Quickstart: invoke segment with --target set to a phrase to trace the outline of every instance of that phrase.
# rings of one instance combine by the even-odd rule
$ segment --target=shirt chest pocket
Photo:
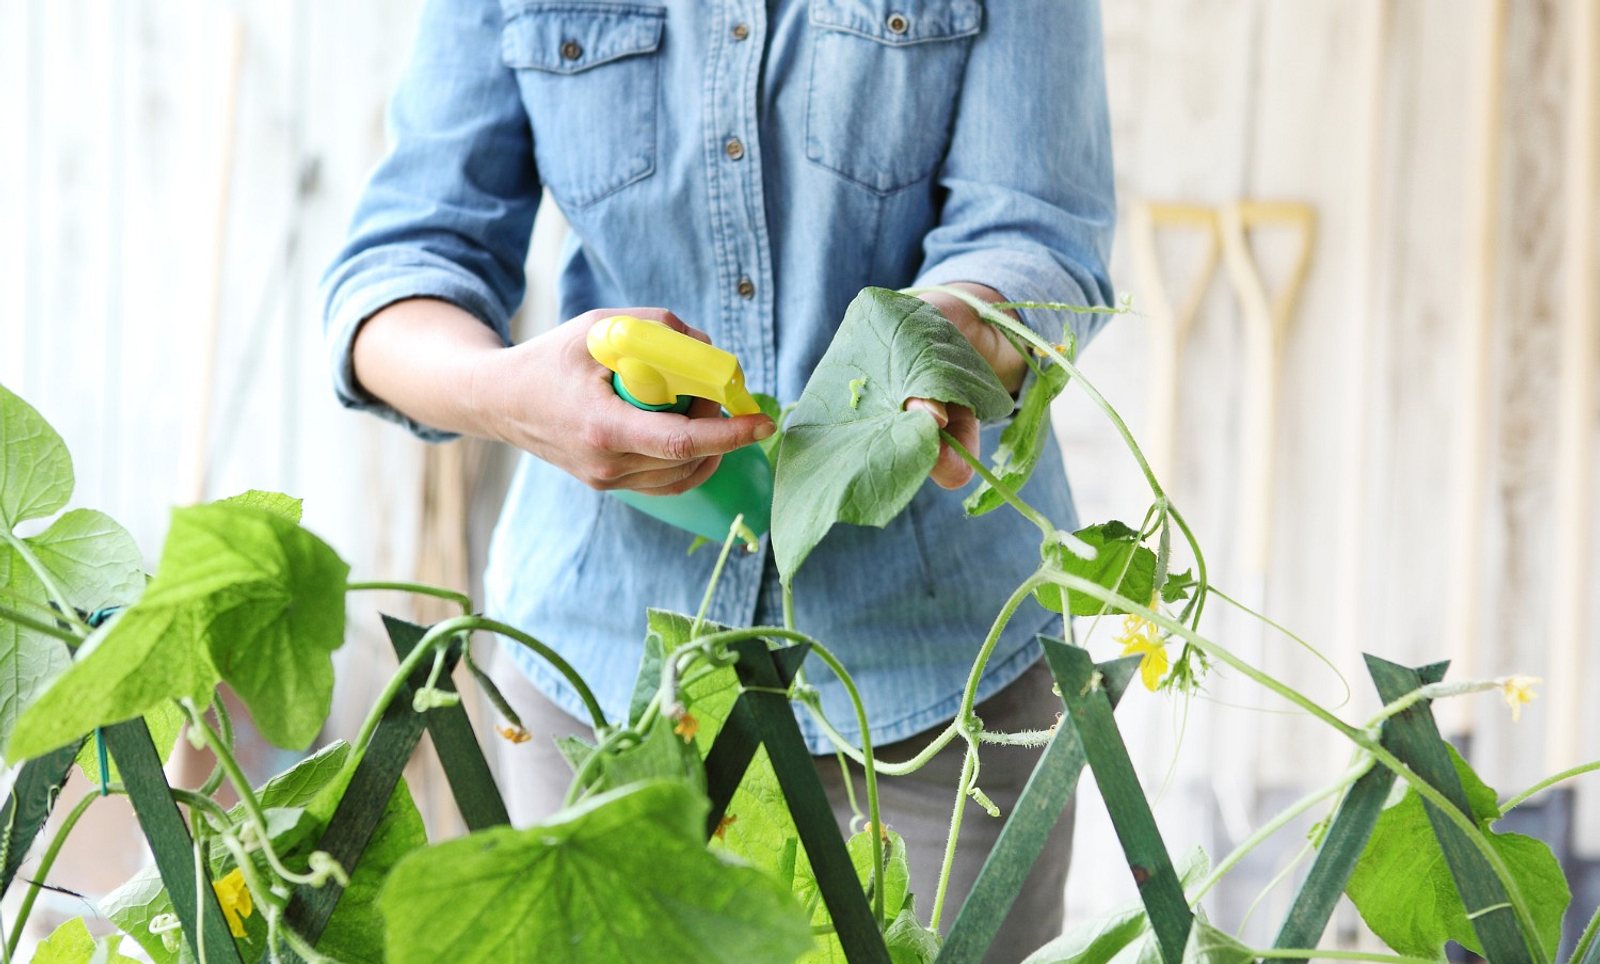
[[[510,10],[502,32],[502,61],[516,71],[521,94],[532,126],[535,162],[541,180],[563,207],[587,206],[653,173],[656,161],[660,45],[665,21],[665,8],[640,4],[571,2],[523,3]]]
[[[926,179],[936,171],[947,148],[969,48],[981,28],[982,8],[979,0],[812,0],[810,9],[811,49],[806,116],[806,149],[809,160],[881,194],[892,192]]]

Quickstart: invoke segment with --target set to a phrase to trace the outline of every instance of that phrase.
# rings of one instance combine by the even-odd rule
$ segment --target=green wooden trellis
[[[1180,962],[1194,919],[1112,714],[1138,665],[1135,657],[1095,665],[1085,649],[1042,636],[1043,650],[1066,707],[1062,723],[1038,763],[942,946],[937,964],[963,964],[981,959],[998,931],[1087,765],[1098,781],[1165,964]],[[807,643],[773,649],[755,638],[732,644],[742,691],[706,758],[710,838],[759,746],[765,746],[846,956],[855,964],[889,964],[889,955],[785,693],[809,650]],[[430,667],[421,666],[389,707],[318,845],[348,869],[358,862],[424,730],[434,742],[456,804],[470,830],[507,824],[507,812],[465,711],[461,705],[413,711],[412,690],[425,684]],[[106,740],[191,948],[202,943],[211,962],[241,962],[203,866],[197,879],[191,840],[144,722],[135,719],[104,729]],[[1277,948],[1310,948],[1319,941],[1396,777],[1377,766],[1351,786],[1274,941]],[[1472,919],[1489,960],[1525,962],[1530,956],[1496,877],[1458,829],[1428,804],[1430,819],[1467,906],[1495,908]],[[74,744],[24,765],[0,814],[0,894],[11,884],[24,855],[42,827],[80,747]],[[1385,721],[1383,745],[1465,813],[1469,805],[1426,701]],[[286,912],[288,923],[314,945],[341,897],[339,886],[298,889]],[[1447,663],[1410,669],[1369,656],[1366,663],[1385,703],[1443,677]],[[385,625],[397,655],[403,659],[422,639],[426,628],[386,616]],[[461,656],[457,645],[446,652],[450,669]],[[452,686],[446,671],[435,685]]]
[[[1163,962],[1181,962],[1193,916],[1111,713],[1127,682],[1127,664],[1094,665],[1085,649],[1041,636],[1045,654],[1068,710],[1064,724],[1039,764],[937,959],[942,964],[979,960],[1038,854],[1037,843],[998,857],[1010,837],[1042,842],[1057,818],[1078,772],[1086,762],[1094,773],[1150,921]],[[1377,765],[1355,783],[1340,804],[1305,882],[1297,892],[1273,945],[1280,949],[1315,948],[1369,838],[1396,776],[1386,768]],[[1466,907],[1493,908],[1471,919],[1488,960],[1516,964],[1532,959],[1505,894],[1491,868],[1455,825],[1429,803],[1426,810]],[[1470,817],[1469,803],[1427,702],[1422,700],[1382,724],[1382,745]],[[1365,662],[1381,699],[1387,704],[1443,677],[1448,662],[1411,669],[1368,655]],[[1048,807],[1029,806],[1037,785],[1039,794],[1051,793]]]

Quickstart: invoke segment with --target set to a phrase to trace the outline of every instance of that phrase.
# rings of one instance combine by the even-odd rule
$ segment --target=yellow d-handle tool
[[[745,387],[743,372],[735,356],[657,322],[619,314],[602,320],[590,328],[586,343],[593,358],[613,372],[612,384],[618,395],[635,407],[648,411],[684,414],[695,396],[717,401],[732,415],[760,414],[760,407]],[[772,468],[761,446],[749,445],[725,454],[713,475],[697,487],[678,495],[648,495],[629,490],[612,490],[611,494],[622,502],[660,520],[718,543],[726,538],[734,519],[742,514],[744,525],[757,537],[770,529],[773,482]]]

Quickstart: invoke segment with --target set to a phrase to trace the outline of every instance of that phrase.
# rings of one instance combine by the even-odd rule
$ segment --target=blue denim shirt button
[[[738,137],[733,137],[728,139],[725,145],[725,152],[728,158],[735,161],[742,159],[745,153],[744,145]]]
[[[750,33],[750,29],[748,25],[744,23],[739,23],[734,26],[731,31],[732,37],[735,41],[743,41],[749,38]]]

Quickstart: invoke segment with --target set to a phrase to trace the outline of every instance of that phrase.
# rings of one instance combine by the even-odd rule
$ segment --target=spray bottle
[[[612,384],[620,398],[645,411],[684,414],[695,396],[717,401],[732,415],[759,414],[760,408],[745,386],[743,372],[735,356],[657,322],[619,314],[599,321],[587,332],[589,354],[613,373]],[[753,443],[725,454],[713,475],[694,489],[675,495],[649,495],[629,490],[615,490],[610,493],[623,503],[672,525],[718,543],[725,539],[736,516],[743,515],[743,524],[757,537],[770,528],[773,479],[771,466],[761,447]]]

